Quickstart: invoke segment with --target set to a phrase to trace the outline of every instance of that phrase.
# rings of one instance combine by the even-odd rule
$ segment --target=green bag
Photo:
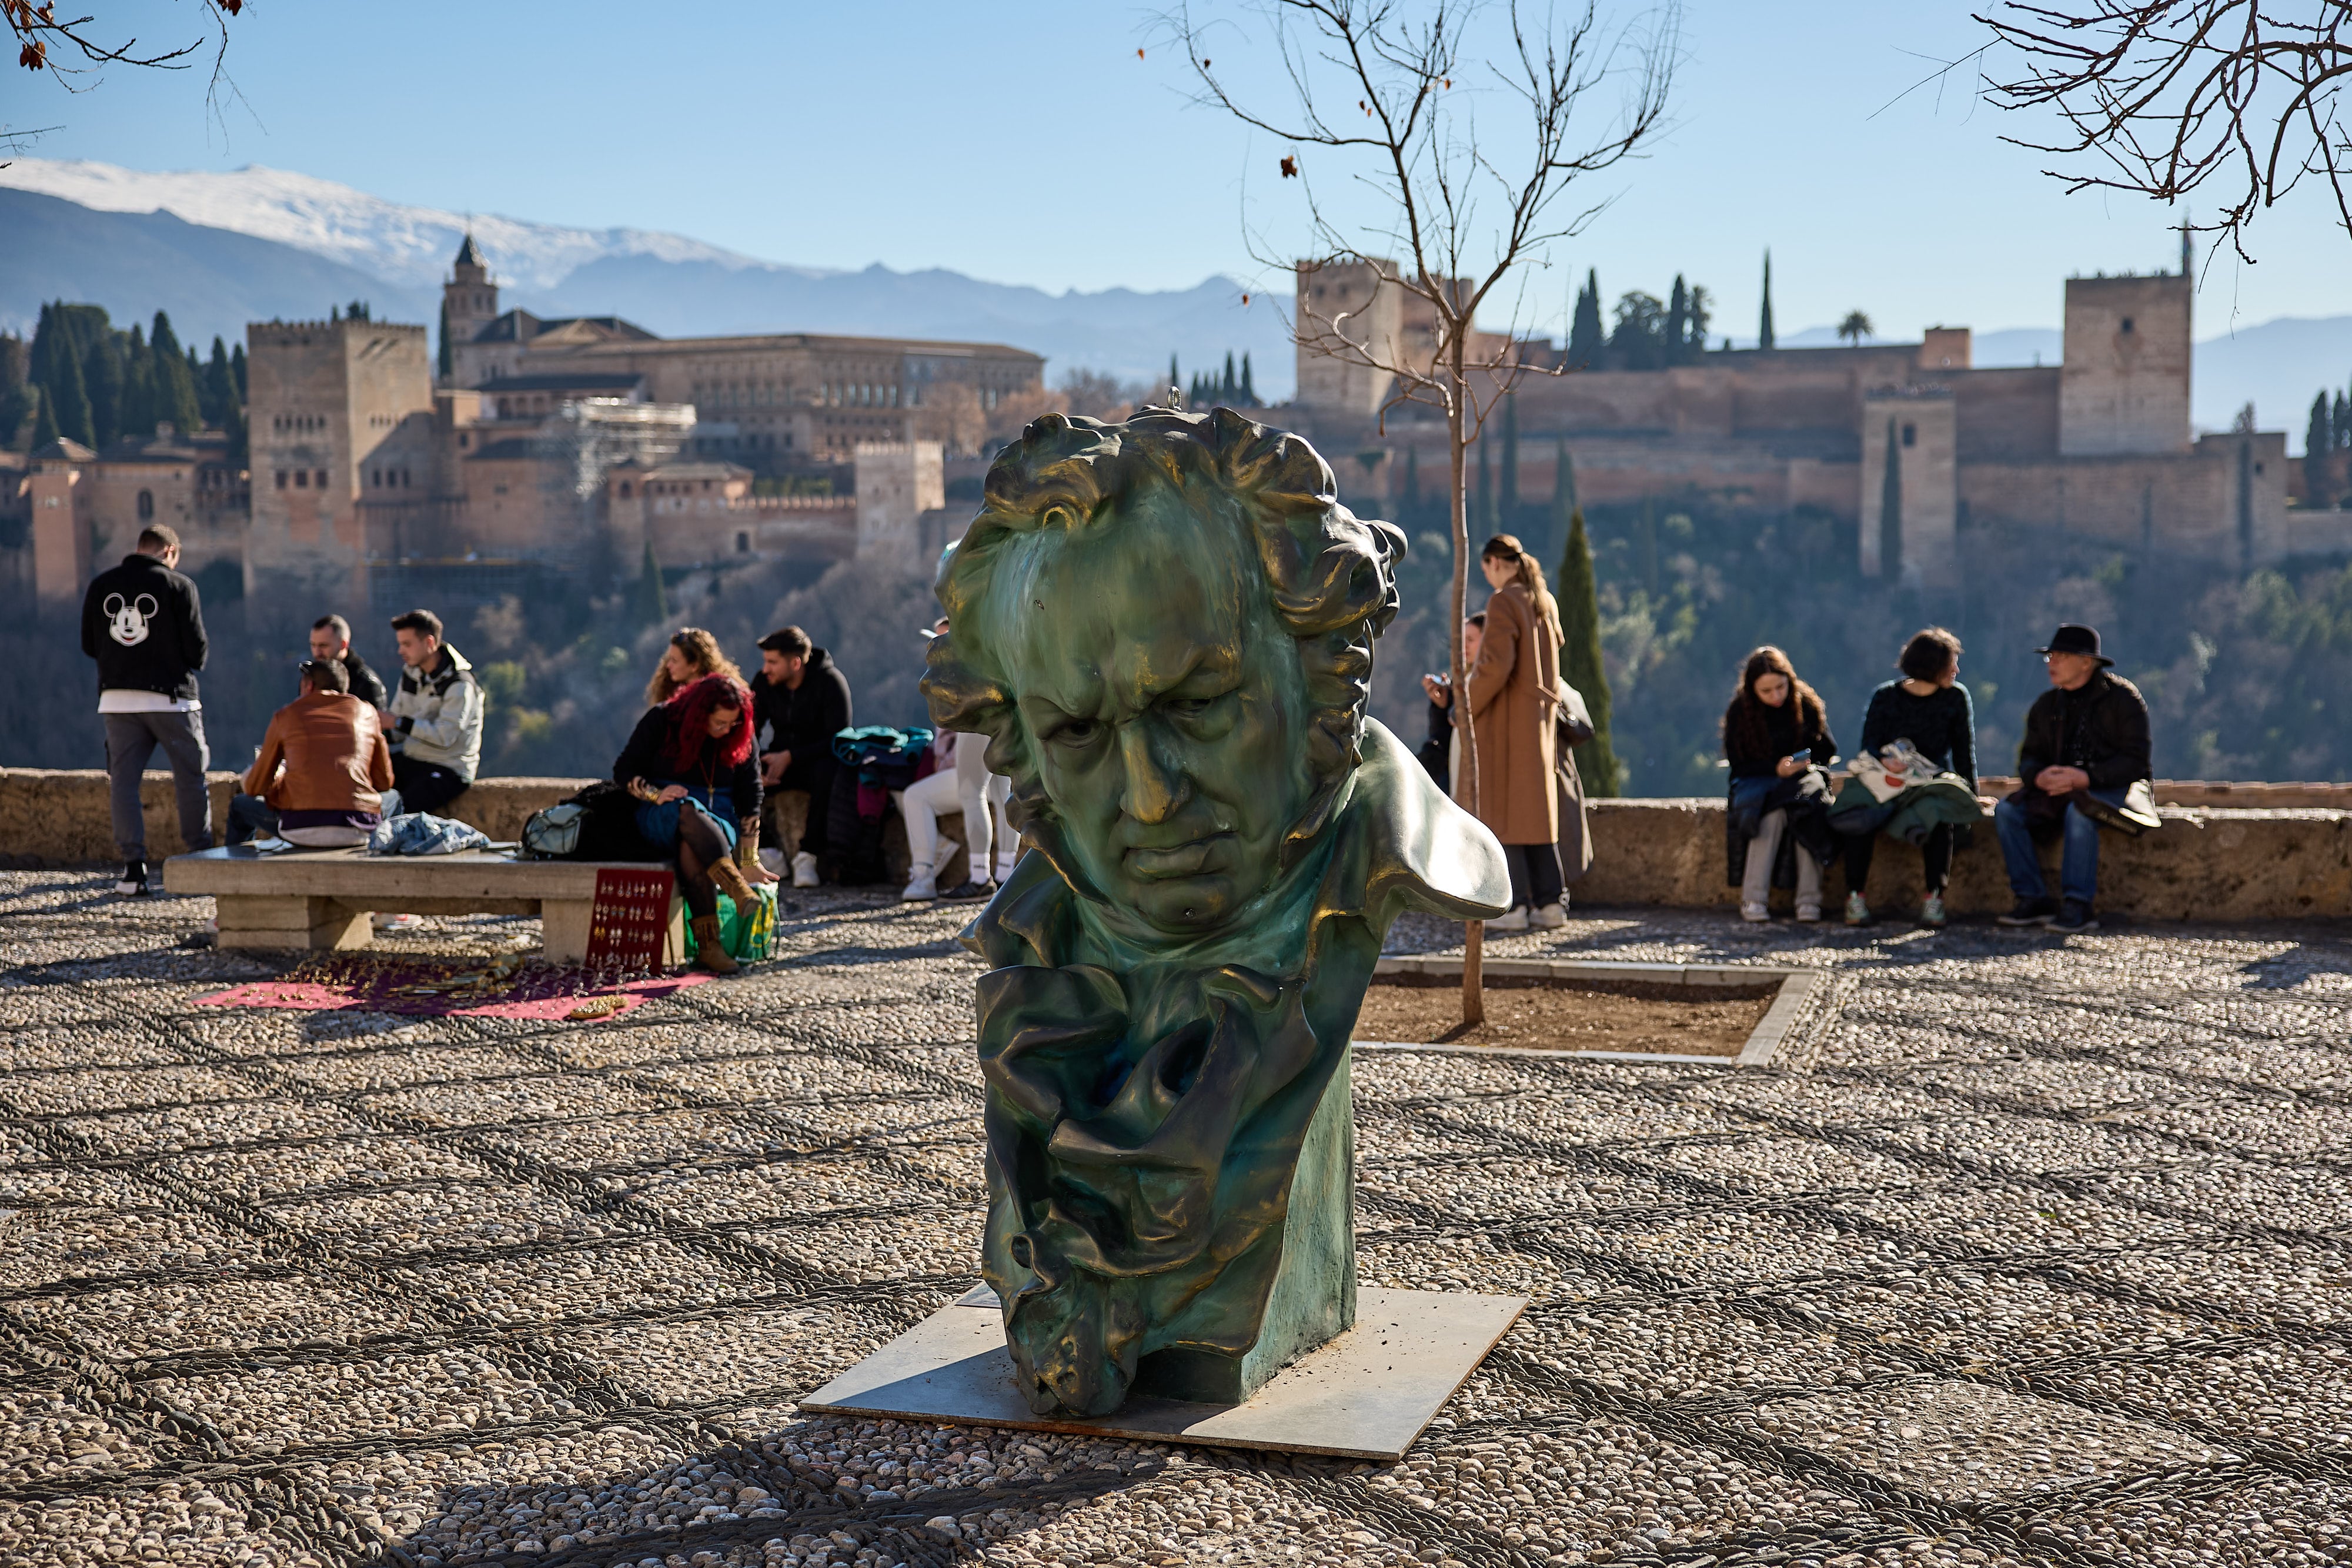
[[[740,963],[758,962],[772,956],[776,926],[776,902],[773,885],[757,887],[757,904],[748,913],[740,910],[734,901],[721,894],[717,904],[720,947]],[[690,961],[698,946],[688,925],[687,938],[687,955]]]

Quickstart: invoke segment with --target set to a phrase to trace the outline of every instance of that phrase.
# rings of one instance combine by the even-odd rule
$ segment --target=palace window
[[[275,475],[275,482],[276,487],[281,490],[288,487],[289,478],[288,470],[276,470]]]
[[[308,487],[308,471],[297,470],[294,476],[295,484],[297,487]]]
[[[2121,319],[2120,330],[2122,334],[2132,334],[2135,329],[2134,319],[2127,316]]]
[[[747,531],[738,531],[736,535],[736,549],[738,553],[750,553],[751,547],[751,535]]]
[[[1916,443],[1916,428],[1915,424],[1906,423],[1902,426],[1901,436],[1903,445],[1907,448],[1915,446]]]
[[[152,493],[149,490],[142,489],[137,494],[136,504],[137,516],[142,521],[151,520],[154,515],[155,507]]]

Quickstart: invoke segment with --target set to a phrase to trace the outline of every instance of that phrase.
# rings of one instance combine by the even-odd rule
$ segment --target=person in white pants
[[[965,902],[986,897],[1011,871],[1019,845],[1004,815],[1011,780],[988,772],[985,763],[986,737],[943,732],[934,745],[934,771],[898,794],[910,852],[910,880],[901,896],[908,902],[940,898]],[[950,810],[961,810],[969,850],[967,879],[942,894],[939,886],[940,842],[937,819]]]

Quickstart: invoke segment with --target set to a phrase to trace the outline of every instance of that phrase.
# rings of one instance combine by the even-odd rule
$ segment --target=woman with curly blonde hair
[[[739,685],[746,684],[739,667],[723,653],[716,638],[707,630],[687,626],[674,633],[645,693],[647,708],[659,706],[683,688],[699,679],[711,674],[723,674]]]

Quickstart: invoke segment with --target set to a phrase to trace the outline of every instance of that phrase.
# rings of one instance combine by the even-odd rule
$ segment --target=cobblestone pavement
[[[550,1024],[194,1009],[193,997],[267,968],[184,944],[208,909],[199,900],[118,904],[88,874],[6,873],[0,901],[0,1563],[709,1564],[1021,1563],[2298,1563],[2352,1562],[2351,944],[2345,933],[2209,928],[2084,936],[1742,928],[1717,917],[1602,913],[1496,948],[1831,966],[1834,1015],[1789,1070],[1749,1071],[1406,1052],[1359,1061],[1361,1269],[1367,1282],[1527,1293],[1531,1310],[1402,1464],[1384,1467],[799,1416],[792,1402],[969,1284],[982,1198],[968,1017],[973,963],[950,945],[954,913],[803,894],[786,916],[787,960],[603,1023]],[[529,922],[436,922],[416,942],[490,951],[530,942]],[[1400,927],[1402,946],[1441,946],[1450,934],[1430,922]]]

